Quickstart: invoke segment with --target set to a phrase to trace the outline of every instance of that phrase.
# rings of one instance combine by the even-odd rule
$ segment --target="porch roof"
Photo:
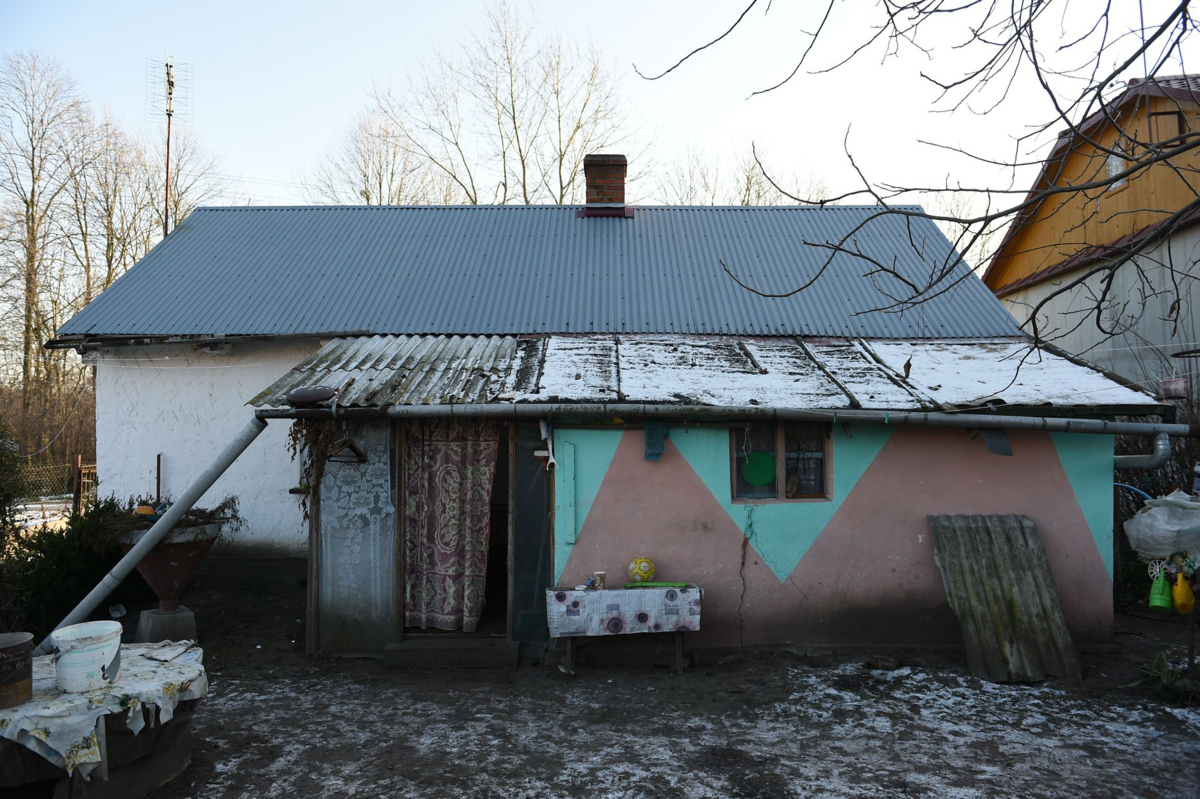
[[[333,401],[340,407],[514,403],[640,403],[800,409],[920,411],[1007,405],[1109,408],[1148,415],[1163,407],[1149,394],[1076,360],[1043,350],[1031,350],[1026,339],[1012,338],[963,341],[882,340],[672,335],[428,336],[387,335],[335,338],[249,402],[255,407],[286,407],[288,392],[304,386],[327,386],[337,391]]]

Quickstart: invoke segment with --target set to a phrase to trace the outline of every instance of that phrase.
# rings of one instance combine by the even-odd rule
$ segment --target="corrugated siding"
[[[950,244],[931,222],[894,215],[868,221],[877,207],[780,208],[638,207],[632,219],[576,217],[576,207],[315,207],[210,209],[196,210],[145,258],[60,330],[59,336],[125,336],[297,335],[357,331],[379,334],[666,333],[926,338],[996,337],[1018,334],[1012,318],[964,264],[953,270],[959,285],[908,311],[864,313],[890,304],[881,290],[904,294],[900,280],[877,273],[867,260],[838,254],[812,287],[787,299],[769,299],[737,287],[721,269],[722,261],[745,282],[766,293],[790,291],[819,273],[832,251],[827,246],[850,236],[845,245],[894,268],[907,280],[922,286],[954,256]]]
[[[942,574],[948,598],[961,626],[969,665],[974,676],[994,682],[1039,681],[1051,676],[1080,680],[1081,666],[1070,634],[1046,553],[1035,524],[1029,517],[1014,515],[942,515],[927,517],[934,542],[935,561]]]
[[[1200,262],[1200,225],[1176,232],[1167,240],[1136,258],[1131,267],[1093,275],[1073,290],[1050,298],[1050,294],[1061,290],[1061,280],[1040,283],[1006,297],[1002,300],[1022,322],[1029,317],[1030,310],[1045,300],[1038,322],[1040,331],[1054,330],[1054,345],[1148,387],[1157,387],[1161,379],[1177,374],[1188,375],[1193,386],[1200,388],[1200,378],[1195,373],[1195,360],[1179,360],[1170,356],[1200,346]],[[1112,300],[1103,316],[1117,332],[1111,335],[1094,324],[1096,299],[1107,291]],[[1075,279],[1084,274],[1083,270],[1062,276],[1062,280]],[[1147,292],[1147,285],[1162,289],[1154,293]],[[1120,312],[1120,324],[1114,321]],[[1137,300],[1126,306],[1129,298]]]

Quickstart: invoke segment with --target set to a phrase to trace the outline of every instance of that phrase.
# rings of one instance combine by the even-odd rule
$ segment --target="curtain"
[[[404,625],[474,632],[482,615],[490,524],[490,498],[498,446],[497,425],[484,419],[413,419],[405,425],[403,477],[404,515]]]

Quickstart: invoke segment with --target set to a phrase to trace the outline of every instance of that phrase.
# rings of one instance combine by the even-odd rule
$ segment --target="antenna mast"
[[[186,126],[192,122],[192,66],[186,63],[177,63],[168,53],[165,58],[159,57],[147,59],[145,76],[146,100],[146,118],[156,123],[162,120],[164,113],[166,118],[165,172],[162,223],[162,230],[164,239],[171,229],[172,189],[173,180],[171,159],[173,127]],[[185,147],[176,153],[177,168],[188,169]],[[176,195],[187,192],[186,179],[177,179]],[[176,196],[175,200],[180,201],[182,197]]]
[[[171,138],[171,128],[174,111],[174,95],[175,83],[173,59],[168,55],[164,64],[165,76],[165,112],[167,121],[166,136],[166,166],[164,200],[163,233],[164,238],[168,235],[169,229],[170,201],[170,181],[171,177],[170,166]]]

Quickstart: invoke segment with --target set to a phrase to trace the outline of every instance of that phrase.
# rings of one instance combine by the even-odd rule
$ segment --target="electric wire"
[[[48,443],[41,449],[29,454],[15,453],[16,457],[30,459],[47,450],[53,445],[68,427],[85,393],[89,392],[89,387],[85,385],[81,390],[72,409],[62,427]]]

